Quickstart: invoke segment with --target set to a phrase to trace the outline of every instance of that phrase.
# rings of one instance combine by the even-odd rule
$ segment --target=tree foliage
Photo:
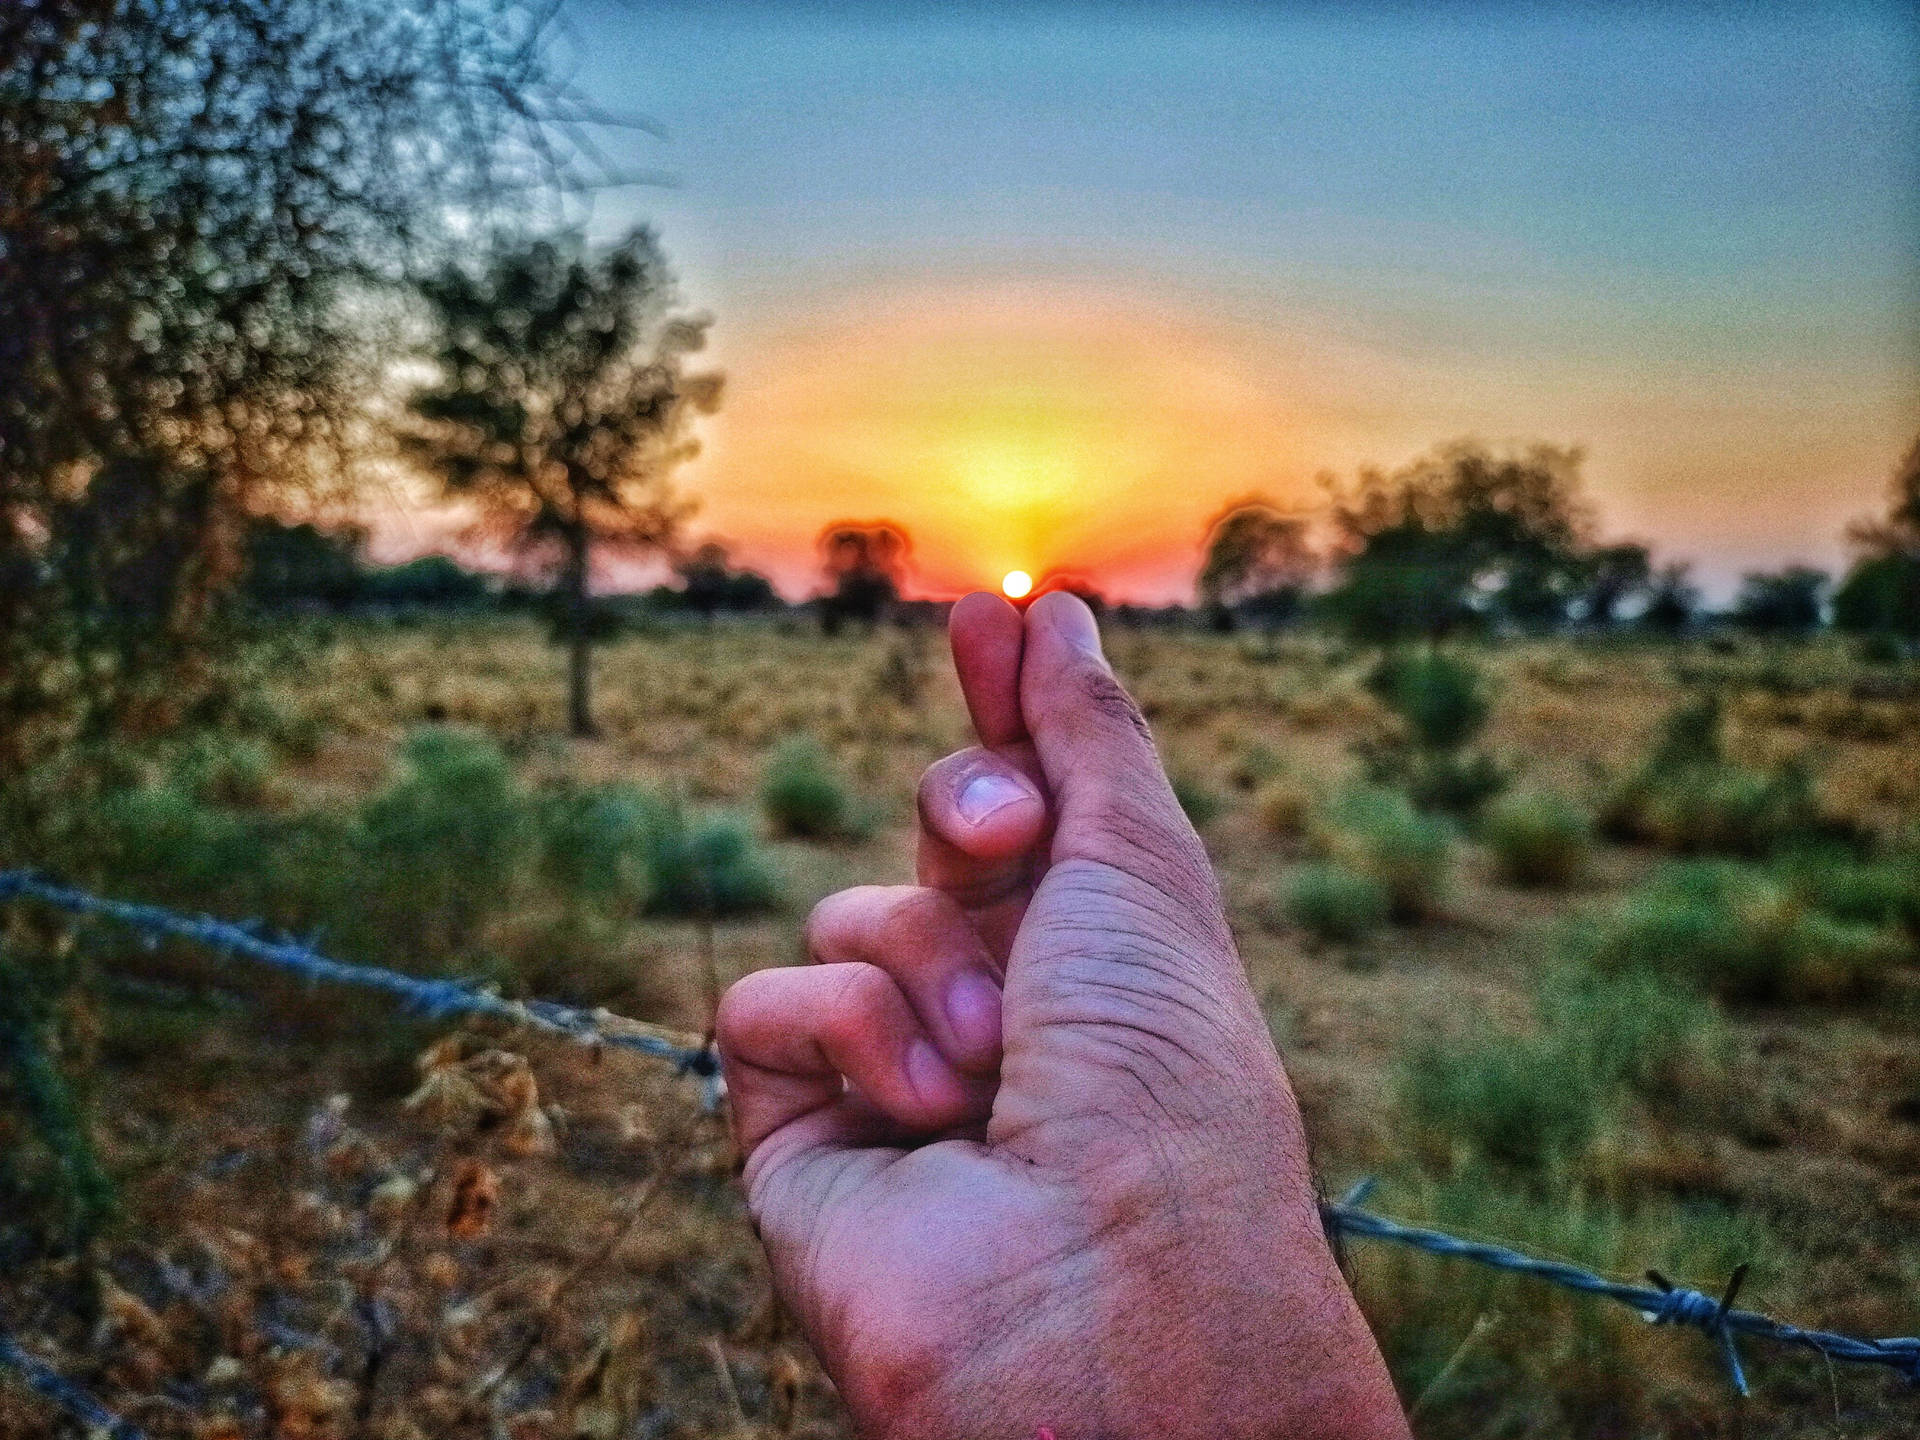
[[[448,238],[447,217],[498,212],[587,179],[588,153],[565,128],[592,118],[548,74],[552,6],[532,0],[16,0],[0,9],[0,669],[8,735],[0,770],[24,763],[22,724],[81,716],[109,729],[140,715],[163,725],[191,695],[213,596],[236,578],[245,519],[313,483],[354,440],[370,294],[406,275]]]
[[[1395,472],[1363,471],[1355,485],[1335,495],[1334,512],[1342,557],[1340,583],[1326,600],[1331,615],[1359,638],[1385,642],[1417,635],[1438,636],[1495,622],[1528,629],[1562,623],[1579,589],[1591,546],[1592,519],[1580,491],[1581,451],[1540,444],[1521,451],[1497,452],[1478,442],[1460,440]]]
[[[1823,598],[1831,580],[1825,571],[1805,566],[1791,566],[1777,573],[1755,572],[1745,575],[1731,612],[1735,624],[1755,633],[1778,635],[1806,635],[1819,627],[1823,618]]]
[[[1305,518],[1288,512],[1265,498],[1256,497],[1231,503],[1210,524],[1197,586],[1200,603],[1218,617],[1230,620],[1236,611],[1246,612],[1265,624],[1285,624],[1298,616],[1308,587],[1318,572],[1321,560],[1313,548]]]
[[[1889,506],[1885,518],[1859,523],[1849,532],[1859,554],[1834,597],[1834,622],[1843,629],[1896,636],[1909,641],[1920,639],[1920,437],[1916,439],[1895,470],[1889,486]]]
[[[884,521],[838,521],[823,528],[816,542],[829,588],[820,601],[822,626],[833,634],[849,619],[875,625],[898,599],[911,554],[911,539],[898,525]]]
[[[572,648],[571,723],[579,735],[592,732],[587,670],[593,627],[589,586],[595,550],[644,550],[667,543],[685,512],[668,487],[673,469],[697,451],[692,422],[718,405],[721,381],[717,373],[689,369],[687,361],[704,346],[709,318],[677,312],[675,285],[653,231],[643,228],[596,255],[577,237],[500,247],[479,266],[450,265],[422,285],[433,328],[428,350],[435,372],[409,399],[418,423],[405,434],[405,449],[438,476],[450,494],[475,501],[485,527],[514,546],[533,551],[558,570],[563,630]]]

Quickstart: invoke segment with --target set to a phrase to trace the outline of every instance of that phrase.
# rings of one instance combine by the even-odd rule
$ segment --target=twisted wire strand
[[[20,1347],[5,1332],[0,1332],[0,1367],[11,1368],[19,1374],[29,1388],[56,1404],[85,1425],[90,1436],[113,1440],[145,1440],[143,1432],[101,1404],[91,1393],[67,1379],[45,1362]]]
[[[299,976],[305,980],[369,988],[387,993],[412,1012],[435,1019],[457,1014],[481,1015],[555,1034],[586,1044],[604,1044],[668,1061],[684,1072],[711,1079],[718,1075],[717,1060],[710,1046],[688,1047],[643,1029],[638,1023],[604,1011],[593,1012],[544,1000],[515,1001],[457,980],[410,976],[378,966],[336,961],[291,938],[268,938],[254,929],[204,916],[186,916],[158,906],[99,897],[81,889],[52,882],[27,870],[0,871],[0,904],[19,898],[32,899],[76,915],[108,920],[139,932],[151,942],[167,937],[185,940]]]
[[[1804,1328],[1755,1312],[1731,1307],[1746,1267],[1739,1268],[1720,1300],[1694,1289],[1670,1285],[1654,1272],[1648,1272],[1655,1285],[1641,1286],[1612,1280],[1574,1264],[1532,1256],[1504,1246],[1401,1223],[1359,1208],[1373,1186],[1369,1180],[1357,1186],[1338,1202],[1321,1207],[1327,1228],[1349,1236],[1382,1241],[1537,1279],[1567,1290],[1612,1300],[1635,1309],[1650,1323],[1684,1326],[1704,1331],[1719,1345],[1734,1388],[1744,1397],[1750,1392],[1734,1341],[1737,1336],[1752,1336],[1817,1352],[1834,1361],[1889,1367],[1920,1386],[1920,1336],[1864,1339],[1828,1331]]]

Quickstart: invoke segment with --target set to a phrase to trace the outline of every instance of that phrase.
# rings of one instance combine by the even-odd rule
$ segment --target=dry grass
[[[496,1036],[442,1052],[438,1099],[408,1108],[393,1041],[355,1045],[279,1006],[210,1021],[185,1042],[143,1043],[139,1016],[110,1014],[101,1147],[125,1181],[127,1224],[85,1263],[6,1267],[0,1309],[157,1435],[838,1436],[846,1433],[819,1369],[774,1315],[719,1127],[696,1112],[687,1085],[636,1063]],[[1611,907],[1659,858],[1602,844],[1571,893],[1515,889],[1470,842],[1439,916],[1327,950],[1276,916],[1274,898],[1312,843],[1312,817],[1358,773],[1351,747],[1384,723],[1363,682],[1370,659],[1302,639],[1257,649],[1216,637],[1120,632],[1110,646],[1177,772],[1221,802],[1207,832],[1252,978],[1288,1058],[1329,1183],[1380,1173],[1382,1207],[1569,1254],[1627,1274],[1660,1262],[1709,1287],[1733,1258],[1759,1261],[1749,1302],[1809,1322],[1887,1335],[1920,1325],[1920,976],[1909,961],[1873,1005],[1730,1012],[1716,1057],[1610,1114],[1576,1168],[1525,1178],[1477,1173],[1448,1136],[1414,1132],[1394,1101],[1402,1059],[1428,1038],[1528,1028],[1557,925]],[[936,634],[822,637],[797,626],[757,625],[626,639],[606,648],[599,672],[603,739],[563,741],[561,660],[529,626],[477,622],[421,629],[343,628],[265,678],[282,743],[267,790],[276,806],[355,803],[380,786],[407,731],[429,720],[473,726],[497,739],[525,781],[638,781],[662,793],[751,810],[769,756],[786,736],[811,734],[880,818],[872,834],[828,843],[768,839],[789,895],[785,913],[717,928],[720,978],[795,959],[797,920],[812,900],[845,884],[908,879],[913,786],[923,765],[969,737]],[[1704,1342],[1418,1256],[1359,1254],[1359,1288],[1429,1436],[1833,1435],[1908,1434],[1913,1410],[1891,1382],[1770,1353],[1750,1356],[1759,1394],[1738,1419]],[[1794,659],[1540,644],[1490,653],[1497,700],[1485,740],[1527,787],[1591,805],[1642,760],[1664,713],[1708,683],[1728,694],[1730,758],[1751,765],[1805,759],[1829,811],[1889,836],[1920,822],[1920,688],[1869,675],[1835,646]],[[708,1002],[697,926],[633,918],[605,945],[650,972],[633,990],[648,1018],[698,1031]],[[38,1405],[0,1389],[0,1435],[58,1434]],[[462,1235],[455,1195],[465,1177],[467,1199],[496,1195],[485,1224]],[[391,1331],[369,1377],[369,1326]],[[1782,686],[1781,666],[1813,676],[1811,690]],[[278,1346],[276,1323],[322,1343]],[[332,1134],[331,1095],[354,1097]]]

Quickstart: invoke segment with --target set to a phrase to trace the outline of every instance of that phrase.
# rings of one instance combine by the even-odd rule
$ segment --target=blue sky
[[[677,188],[625,191],[599,200],[594,228],[657,222],[694,301],[713,309],[741,418],[716,421],[716,461],[690,477],[728,518],[727,427],[756,424],[752,390],[812,327],[828,331],[907,295],[978,294],[997,285],[1103,293],[1216,328],[1238,369],[1290,374],[1284,354],[1359,356],[1350,403],[1327,389],[1314,403],[1372,420],[1303,428],[1293,468],[1395,462],[1457,432],[1582,442],[1608,522],[1698,556],[1716,581],[1752,564],[1838,559],[1837,524],[1868,505],[1920,420],[1920,22],[1899,6],[1207,6],[647,4],[576,0],[578,83],[597,100],[657,118],[670,138],[614,137],[622,157],[678,176]],[[763,469],[780,451],[747,445]]]

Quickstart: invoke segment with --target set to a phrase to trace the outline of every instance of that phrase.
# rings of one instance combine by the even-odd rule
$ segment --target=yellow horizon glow
[[[729,397],[686,488],[702,501],[697,526],[737,544],[737,553],[797,592],[809,588],[812,538],[836,519],[889,520],[912,536],[912,591],[938,597],[1000,586],[1011,554],[1034,585],[1055,572],[1119,590],[1195,563],[1205,526],[1225,494],[1259,491],[1300,502],[1314,492],[1306,454],[1323,455],[1324,427],[1308,421],[1286,393],[1285,378],[1245,353],[1234,336],[1187,316],[1088,289],[974,286],[925,293],[853,296],[839,312],[815,316],[800,334],[760,340],[727,359]]]
[[[1025,571],[1016,569],[1006,573],[1001,582],[1001,590],[1007,598],[1016,600],[1024,598],[1030,594],[1033,588],[1033,580],[1030,574]]]

